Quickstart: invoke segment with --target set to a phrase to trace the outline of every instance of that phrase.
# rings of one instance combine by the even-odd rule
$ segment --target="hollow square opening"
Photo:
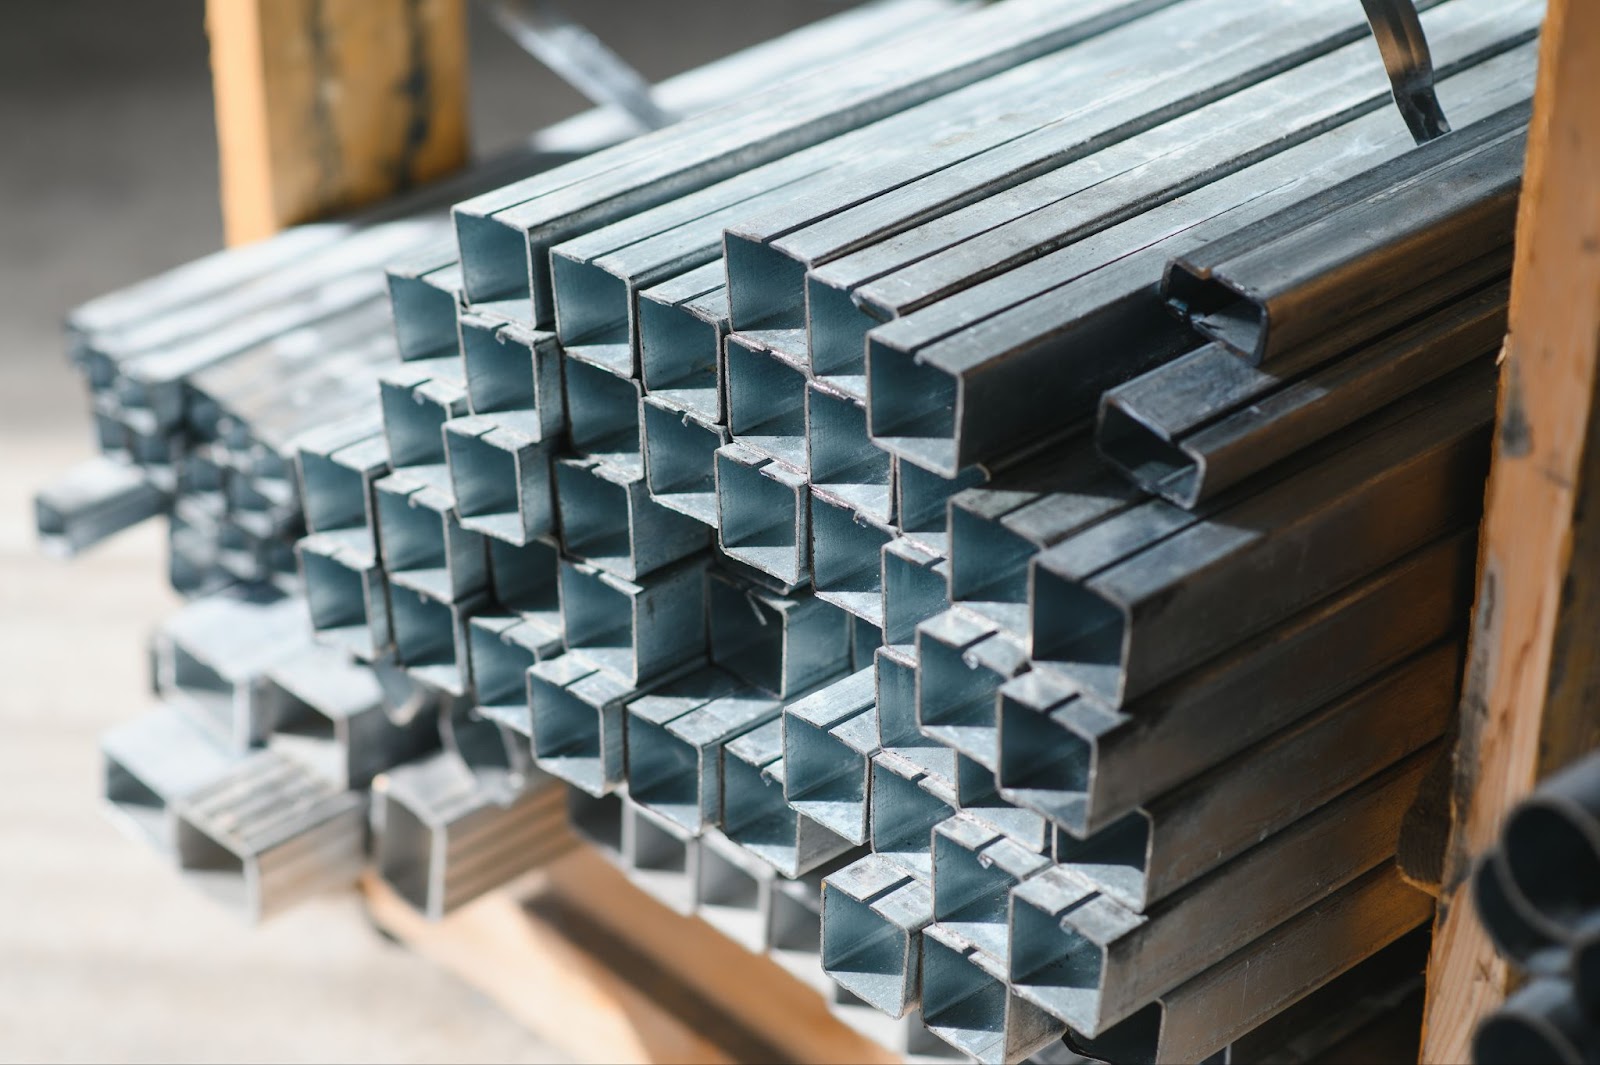
[[[917,784],[875,764],[872,773],[871,819],[872,847],[875,852],[888,856],[928,877],[932,874],[931,833],[934,826],[955,813],[954,808]]]
[[[641,408],[645,417],[645,469],[650,481],[650,496],[699,496],[710,502],[714,514],[717,489],[717,450],[725,441],[720,430],[652,403],[646,403]]]
[[[934,920],[951,926],[970,938],[974,936],[963,925],[1004,926],[1007,920],[1009,888],[1017,882],[1016,878],[990,861],[985,861],[981,852],[964,846],[941,833],[932,833]]]
[[[383,422],[389,444],[391,465],[396,468],[442,464],[446,461],[442,427],[451,414],[446,408],[412,387],[380,382],[380,393]]]
[[[882,556],[882,577],[884,618],[883,639],[891,643],[905,643],[914,641],[917,624],[948,608],[948,584],[942,567],[927,564],[924,559],[903,555],[888,549]]]
[[[167,805],[165,800],[132,771],[117,761],[108,757],[104,761],[103,793],[105,798],[141,836],[159,849],[165,850],[171,844],[166,814]]]
[[[973,963],[968,957],[930,936],[924,936],[922,957],[922,1002],[923,1020],[930,1030],[963,1052],[983,1061],[1003,1059],[1008,987]]]
[[[621,278],[597,266],[556,253],[551,258],[557,336],[565,347],[584,346],[627,347],[628,297],[627,286]]]
[[[232,736],[235,731],[235,686],[213,667],[194,655],[181,642],[173,641],[170,645],[170,656],[172,664],[172,682],[183,694],[188,703],[201,712],[223,735]]]
[[[181,816],[177,823],[177,854],[179,867],[187,880],[204,894],[226,906],[249,913],[250,895],[245,860]]]
[[[728,232],[724,244],[731,327],[739,331],[778,330],[803,330],[805,326],[805,266],[767,244]]]
[[[859,520],[847,509],[814,497],[812,503],[812,556],[814,584],[819,594],[828,593],[881,596],[882,586],[881,561],[882,550],[892,537],[889,531]]]
[[[814,956],[816,965],[820,968],[820,959],[822,928],[819,896],[813,896],[809,903],[796,895],[801,885],[797,884],[795,890],[787,890],[781,887],[771,892],[770,934],[771,950]]]
[[[504,638],[499,631],[472,623],[469,627],[470,649],[474,679],[479,703],[485,705],[515,704],[526,701],[526,670],[536,663],[536,656],[530,649]]]
[[[791,806],[828,827],[842,814],[845,826],[850,827],[859,822],[861,809],[867,799],[867,757],[847,745],[828,730],[789,714],[784,721],[784,759],[786,783]],[[860,832],[857,826],[849,835]]]
[[[1092,744],[1049,716],[1002,693],[999,702],[999,743],[996,776],[1000,786],[1016,793],[1031,806],[1050,812],[1066,812],[1080,807],[1086,799],[1092,760]]]
[[[951,590],[953,601],[984,601],[1026,605],[1028,597],[1028,562],[1038,551],[1037,545],[1005,528],[1000,521],[978,516],[959,505],[949,510]]]
[[[624,801],[620,794],[610,794],[598,797],[575,788],[566,788],[568,820],[578,835],[613,858],[620,856],[622,848]]]
[[[568,360],[564,367],[566,406],[572,447],[582,455],[639,454],[639,402],[641,394],[637,383],[588,363]]]
[[[1197,332],[1243,354],[1259,354],[1266,326],[1266,319],[1261,307],[1245,297],[1225,281],[1214,277],[1200,277],[1182,266],[1169,269],[1164,285],[1168,302],[1175,306]]]
[[[581,759],[598,761],[603,753],[600,717],[602,711],[569,691],[534,674],[529,677],[528,696],[532,714],[533,753],[541,760],[568,761]]]
[[[456,664],[454,637],[454,620],[450,606],[410,589],[394,588],[391,593],[392,625],[397,657],[407,667],[452,666]]]
[[[806,304],[813,374],[820,376],[862,376],[865,372],[865,349],[867,332],[882,323],[851,300],[849,291],[808,278],[806,282]]]
[[[916,711],[916,674],[914,662],[907,662],[879,651],[875,659],[875,681],[880,741],[884,747],[920,746],[930,742],[923,736],[918,725]]]
[[[365,590],[362,576],[359,572],[332,558],[308,551],[302,551],[300,557],[303,576],[313,629],[318,632],[367,626]]]
[[[761,951],[766,945],[766,914],[763,904],[765,892],[764,882],[721,853],[716,847],[706,844],[701,847],[696,870],[696,899],[701,917],[750,950]]]
[[[478,414],[507,411],[535,409],[539,402],[535,374],[535,354],[531,348],[497,327],[462,320],[460,330],[466,386],[472,411]]]
[[[1145,490],[1184,503],[1192,502],[1201,472],[1192,456],[1159,435],[1115,404],[1106,404],[1101,409],[1096,441],[1099,450],[1103,456]]]
[[[301,493],[307,527],[314,532],[364,527],[366,520],[366,490],[364,480],[360,472],[343,465],[328,456],[303,451],[300,455]]]
[[[717,456],[717,491],[720,543],[725,552],[736,559],[789,583],[798,583],[803,575],[805,560],[797,537],[803,493],[795,488],[766,476],[757,468],[732,460],[720,452]]]
[[[907,972],[907,963],[915,960],[908,941],[916,934],[901,928],[874,911],[867,903],[855,899],[824,882],[821,948],[823,970],[848,991],[874,1007],[892,1016],[899,1016],[903,1011],[911,974]]]
[[[685,875],[689,872],[689,842],[653,822],[646,816],[635,810],[630,812],[628,823],[631,847],[628,857],[630,865],[638,871]]]
[[[880,487],[887,498],[890,481],[891,456],[872,443],[867,432],[865,408],[850,399],[813,386],[809,391],[808,429],[812,479],[818,485],[855,485]]]
[[[599,476],[589,467],[559,462],[556,469],[558,503],[560,510],[562,538],[567,550],[576,555],[593,560],[627,560],[632,556],[631,513],[629,494],[626,487]]]
[[[490,443],[483,437],[450,431],[448,435],[451,474],[457,510],[463,518],[487,517],[509,514],[514,516],[520,513],[520,476],[515,455]]]
[[[907,353],[868,340],[868,415],[870,435],[875,442],[919,465],[953,478],[959,471],[956,460],[956,411],[959,395],[959,381],[946,372]]]
[[[448,556],[444,521],[439,512],[414,504],[409,494],[390,490],[380,485],[377,492],[379,533],[385,565],[391,574],[413,571],[444,570]]]
[[[872,666],[876,650],[886,642],[884,628],[862,618],[851,616],[851,670],[858,670]]]
[[[1035,567],[1032,607],[1032,653],[1034,658],[1062,666],[1070,671],[1072,676],[1098,694],[1115,697],[1120,689],[1120,670],[1126,634],[1126,619],[1122,609],[1077,581],[1064,579],[1041,567]]]
[[[795,863],[798,831],[795,811],[785,802],[782,785],[761,772],[760,768],[738,757],[726,756],[723,761],[724,832],[732,840],[778,867],[791,868]]]
[[[784,688],[783,670],[787,620],[783,614],[750,589],[713,577],[708,583],[708,615],[712,660],[743,679],[770,692],[782,692]]]
[[[531,273],[527,238],[520,229],[489,215],[454,212],[456,235],[468,296],[474,302],[519,297],[526,299],[530,296]]]
[[[1061,992],[1093,992],[1099,987],[1103,954],[1099,947],[1081,935],[1059,914],[1042,909],[1019,893],[1014,899],[1011,914],[1011,951],[1009,967],[1013,983],[1046,992],[1051,989]]]
[[[407,807],[391,798],[385,798],[380,831],[375,834],[376,864],[381,877],[413,908],[423,912],[428,911],[433,864],[434,830]]]
[[[1135,810],[1083,840],[1063,831],[1056,834],[1056,861],[1082,872],[1097,884],[1103,885],[1109,894],[1133,908],[1143,909],[1146,892],[1146,876],[1151,829],[1149,817],[1142,811]]]
[[[683,393],[700,393],[696,410],[707,410],[714,419],[717,412],[718,369],[721,335],[715,325],[681,308],[642,298],[639,302],[639,335],[642,361],[641,370],[646,389],[651,392],[668,391],[685,400]]]
[[[553,612],[559,610],[559,552],[554,545],[536,540],[521,546],[490,538],[488,545],[491,584],[495,597],[504,608],[518,613]]]
[[[962,490],[985,482],[986,475],[981,467],[968,467],[953,478],[936,473],[909,462],[897,463],[895,474],[895,486],[898,497],[897,512],[902,529],[907,533],[941,534],[947,531],[947,505],[950,498]]]
[[[693,830],[698,829],[701,821],[699,801],[700,771],[698,752],[693,746],[674,736],[663,726],[632,716],[626,731],[629,791],[632,798],[672,821]]]
[[[917,694],[919,723],[925,733],[986,764],[995,762],[996,693],[1007,677],[971,658],[966,649],[923,636],[918,639],[919,669]]]
[[[414,359],[450,353],[457,346],[456,301],[453,294],[420,278],[389,274],[388,284],[394,327],[402,359]]]
[[[632,597],[603,579],[599,574],[564,563],[560,569],[562,613],[568,649],[602,653],[601,657],[614,658],[619,651],[632,656],[634,645],[634,603]]]
[[[726,367],[728,398],[728,427],[733,435],[781,459],[802,467],[805,463],[806,430],[805,415],[806,378],[803,372],[774,357],[769,351],[749,349],[734,338],[726,346]]]

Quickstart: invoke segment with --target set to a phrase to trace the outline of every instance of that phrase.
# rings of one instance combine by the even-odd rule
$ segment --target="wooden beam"
[[[371,202],[451,172],[465,163],[468,147],[465,0],[207,0],[207,28],[210,35],[225,229],[230,245],[260,239],[284,227]]]
[[[640,891],[585,845],[522,881],[475,901],[436,924],[423,920],[374,875],[362,882],[369,910],[378,925],[417,952],[477,988],[542,1039],[580,1061],[639,1063],[769,1061],[890,1065],[903,1060],[833,1018],[821,994],[764,957],[753,955],[700,920],[676,914]]]
[[[1503,999],[1510,975],[1481,931],[1464,886],[1473,860],[1493,842],[1509,807],[1545,775],[1600,745],[1600,480],[1600,405],[1595,404],[1600,362],[1600,4],[1592,0],[1551,0],[1543,33],[1523,195],[1518,222],[1508,335],[1504,352],[1494,460],[1488,489],[1478,596],[1454,778],[1451,829],[1430,966],[1422,1060],[1440,1063],[1469,1061],[1470,1038],[1478,1020]]]

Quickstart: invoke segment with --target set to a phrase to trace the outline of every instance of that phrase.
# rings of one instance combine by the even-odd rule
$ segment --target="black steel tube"
[[[1380,340],[1348,350],[1346,354],[1303,376],[1248,366],[1215,343],[1102,395],[1096,442],[1103,457],[1134,484],[1190,509],[1300,449],[1497,348],[1504,336],[1509,284],[1502,279]],[[1473,263],[1473,270],[1502,274],[1510,267],[1508,248]]]
[[[1497,1011],[1480,1024],[1473,1040],[1473,1060],[1479,1065],[1581,1065],[1596,1060],[1597,1043],[1595,1030],[1584,1018],[1575,1001],[1570,984],[1566,980],[1547,978],[1534,981],[1516,993]]]
[[[1432,280],[1511,240],[1526,142],[1521,108],[1513,108],[1456,135],[1431,142],[1317,197],[1312,209],[1283,213],[1239,237],[1227,238],[1184,255],[1170,264],[1162,285],[1169,307],[1200,332],[1256,363],[1270,362],[1353,318],[1387,319],[1394,295]]]

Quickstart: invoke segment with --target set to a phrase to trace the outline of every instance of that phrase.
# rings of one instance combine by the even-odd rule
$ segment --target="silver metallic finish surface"
[[[138,469],[104,456],[84,461],[37,494],[34,505],[40,545],[46,553],[59,557],[70,557],[131,526],[166,511],[170,499]]]
[[[783,757],[783,722],[776,718],[723,746],[720,827],[726,838],[785,877],[795,878],[813,871],[853,849],[856,845],[785,802],[786,769]]]
[[[575,842],[565,825],[565,789],[537,779],[530,781],[502,772],[476,772],[448,750],[394,769],[375,780],[373,791],[374,863],[379,874],[402,898],[429,919],[438,920],[456,908],[565,852]]]
[[[226,776],[178,800],[173,808],[177,818],[176,853],[185,880],[213,899],[241,912],[248,920],[258,921],[320,893],[349,889],[359,877],[363,862],[366,825],[366,802],[363,793],[346,791],[276,752],[258,752],[238,764]]]

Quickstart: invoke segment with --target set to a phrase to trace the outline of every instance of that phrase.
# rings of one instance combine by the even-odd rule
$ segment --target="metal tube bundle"
[[[79,314],[78,343],[110,457],[40,501],[43,532],[69,549],[155,510],[172,514],[175,570],[202,597],[160,646],[165,710],[141,733],[107,737],[107,793],[126,818],[177,851],[220,820],[216,781],[274,779],[256,746],[354,797],[370,782],[377,869],[420,909],[434,917],[567,847],[566,820],[646,891],[824,987],[837,1012],[903,1046],[1016,1062],[1063,1040],[1128,1061],[1195,1059],[1284,1037],[1267,1022],[1358,970],[1425,920],[1428,904],[1392,868],[1399,822],[1441,745],[1456,694],[1493,395],[1487,359],[1504,327],[1506,253],[1541,5],[1533,0],[1442,0],[1422,13],[1454,132],[1417,149],[1388,100],[1382,64],[1350,4],[1184,0],[1010,0],[941,17],[875,15],[883,41],[795,65],[792,79],[608,150],[457,200],[447,230],[434,215],[330,235],[308,231],[186,274]],[[1515,941],[1543,945],[1572,900],[1547,899]],[[190,721],[178,744],[212,743],[181,773],[149,753]],[[211,841],[267,871],[268,831]],[[215,634],[205,612],[250,615]]]
[[[1473,1059],[1483,1065],[1516,1061],[1586,1062],[1600,1053],[1600,1030],[1595,1019],[1600,1000],[1600,948],[1596,947],[1600,918],[1600,756],[1589,756],[1551,776],[1509,813],[1496,846],[1484,855],[1473,875],[1473,901],[1478,917],[1499,953],[1529,977],[1526,984],[1480,1024],[1473,1040]]]
[[[67,325],[72,356],[87,377],[102,455],[38,497],[41,542],[69,555],[152,515],[169,516],[172,583],[195,600],[158,633],[153,658],[162,707],[104,738],[107,806],[221,896],[258,918],[315,889],[352,884],[366,845],[361,813],[373,785],[374,862],[410,901],[435,917],[567,847],[559,793],[527,760],[527,667],[564,650],[557,549],[539,537],[551,530],[548,455],[538,444],[568,427],[556,338],[510,326],[490,306],[456,321],[464,282],[444,207],[548,167],[551,156],[594,150],[625,132],[597,111],[540,133],[531,147],[344,222],[304,226],[248,248],[217,254],[79,308]],[[949,4],[893,0],[825,22],[657,87],[682,113],[707,109],[732,88],[838,59],[861,48],[860,35],[925,31],[949,15]],[[648,672],[676,648],[628,639],[627,657]],[[610,620],[604,616],[574,637],[605,661]]]

